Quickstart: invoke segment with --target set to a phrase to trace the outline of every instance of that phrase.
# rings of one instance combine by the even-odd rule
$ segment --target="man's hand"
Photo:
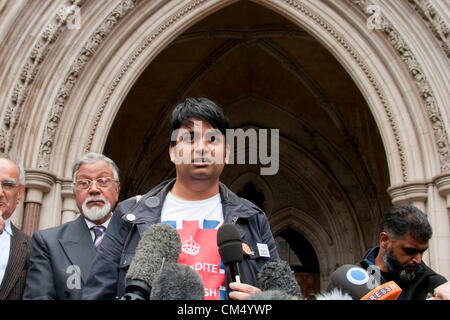
[[[229,293],[229,297],[232,299],[237,300],[243,300],[250,296],[252,294],[253,294],[261,292],[262,291],[258,288],[247,284],[242,283],[232,282],[229,285],[231,290],[234,290]]]
[[[3,212],[2,214],[2,211],[0,211],[0,234],[2,234],[5,227],[5,222],[2,216]]]
[[[435,288],[433,297],[426,300],[450,300],[450,282],[447,282]]]

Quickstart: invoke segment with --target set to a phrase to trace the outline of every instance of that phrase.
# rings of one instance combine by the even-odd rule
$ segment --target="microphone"
[[[295,278],[294,274],[287,262],[280,259],[277,260],[266,262],[261,269],[257,275],[259,288],[264,292],[267,291],[279,291],[295,298],[296,299],[302,300],[303,296],[299,285]],[[279,300],[284,300],[286,299],[281,299],[281,295]]]
[[[143,234],[137,246],[135,255],[131,263],[128,271],[125,277],[125,294],[120,300],[149,300],[151,291],[152,284],[159,270],[163,267],[164,263],[177,263],[181,249],[181,243],[179,235],[176,229],[165,223],[152,224]]]
[[[251,295],[244,300],[298,300],[298,298],[294,296],[288,294],[279,290],[267,290],[269,291],[264,291],[257,293]]]
[[[402,290],[396,283],[392,281],[379,285],[374,288],[369,283],[370,276],[366,270],[360,267],[353,265],[347,264],[340,267],[333,272],[328,290],[335,288],[339,288],[345,293],[349,294],[354,300],[396,300],[402,292]]]
[[[218,249],[222,262],[226,266],[228,271],[231,278],[231,282],[241,282],[240,276],[239,263],[242,262],[243,258],[242,244],[240,234],[237,228],[232,224],[224,224],[218,229],[217,236],[217,241]]]
[[[360,299],[361,300],[397,300],[400,295],[402,291],[402,289],[393,281],[389,281],[379,286],[372,290]]]
[[[164,266],[157,275],[153,282],[152,288],[150,296],[150,300],[204,300],[204,286],[200,275],[190,267],[186,265],[173,263],[169,263]]]
[[[315,300],[353,300],[351,296],[345,292],[342,292],[342,290],[338,288],[333,288],[327,292],[318,294],[315,295]]]

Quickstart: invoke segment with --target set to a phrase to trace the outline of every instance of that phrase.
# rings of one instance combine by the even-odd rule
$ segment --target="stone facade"
[[[222,180],[238,193],[250,181],[264,200],[263,204],[275,236],[289,227],[304,236],[315,250],[320,268],[320,284],[323,289],[336,266],[355,261],[377,241],[378,221],[391,204],[411,202],[427,213],[435,232],[424,260],[435,270],[450,279],[450,165],[449,20],[450,5],[446,1],[412,0],[389,1],[371,0],[310,1],[290,0],[187,0],[33,1],[0,1],[0,84],[0,151],[23,163],[27,171],[27,193],[14,216],[14,222],[28,232],[54,226],[73,219],[77,212],[70,185],[71,165],[77,157],[88,151],[103,152],[116,161],[121,170],[122,199],[143,192],[174,173],[167,156],[168,139],[167,126],[171,106],[186,96],[206,96],[220,103],[229,117],[233,128],[280,129],[280,170],[276,176],[261,176],[256,165],[233,165],[225,169]]]

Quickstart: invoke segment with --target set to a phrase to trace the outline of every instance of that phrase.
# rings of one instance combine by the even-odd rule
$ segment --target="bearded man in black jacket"
[[[399,300],[425,300],[428,293],[433,293],[434,289],[447,281],[444,277],[435,272],[422,261],[423,254],[428,248],[428,242],[432,235],[432,229],[424,213],[416,207],[411,205],[400,205],[392,207],[382,219],[379,237],[379,245],[369,250],[364,256],[359,265],[366,269],[377,270],[378,275],[381,284],[392,280],[398,284],[402,290]]]

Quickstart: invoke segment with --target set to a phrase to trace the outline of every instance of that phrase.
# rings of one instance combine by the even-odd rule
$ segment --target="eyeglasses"
[[[0,186],[1,184],[2,189],[6,191],[11,191],[17,187],[18,187],[18,183],[17,185],[14,181],[8,180],[3,180],[5,181],[1,181]]]
[[[93,182],[95,182],[98,187],[103,188],[109,187],[111,185],[112,179],[108,177],[101,177],[94,180],[86,179],[77,180],[76,183],[76,188],[79,189],[84,190],[89,189],[92,185]]]

